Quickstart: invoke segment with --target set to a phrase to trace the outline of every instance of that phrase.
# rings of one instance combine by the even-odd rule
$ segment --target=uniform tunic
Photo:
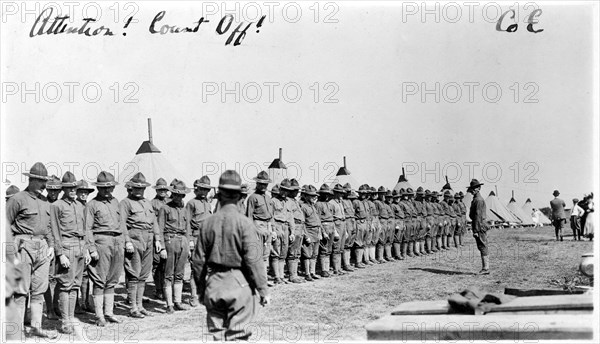
[[[291,212],[294,223],[293,232],[294,236],[294,240],[290,244],[288,252],[287,260],[295,260],[300,258],[300,254],[303,240],[305,235],[305,220],[304,213],[301,208],[299,201],[294,198],[289,198],[289,196],[286,200],[286,205]]]
[[[322,238],[319,243],[319,257],[325,257],[329,256],[332,252],[332,248],[334,239],[335,231],[335,227],[333,221],[333,209],[332,205],[328,202],[323,201],[319,201],[315,203],[315,208],[320,219],[322,228]]]
[[[75,288],[79,288],[82,282],[83,271],[85,266],[84,257],[84,253],[87,248],[86,243],[92,241],[91,232],[86,232],[84,228],[84,207],[77,201],[64,197],[51,205],[50,219],[54,238],[54,243],[55,253],[57,258],[63,255],[68,259],[70,264],[69,268],[63,268],[59,260],[56,265],[55,279],[59,290],[67,292]]]
[[[319,252],[319,241],[322,234],[322,227],[319,215],[316,206],[308,202],[301,202],[301,208],[305,217],[306,235],[310,242],[309,244],[305,239],[302,245],[302,258],[309,259],[316,259]]]
[[[464,230],[462,219],[461,209],[460,202],[456,200],[451,205],[455,214],[455,235],[462,235]]]
[[[356,199],[352,202],[355,213],[356,223],[356,233],[355,246],[358,248],[363,248],[367,243],[369,231],[369,224],[368,220],[370,216],[370,214],[365,201]]]
[[[376,245],[379,239],[381,232],[381,224],[379,220],[379,212],[375,204],[375,202],[369,199],[367,202],[369,208],[369,212],[371,221],[371,231],[372,231],[369,243],[368,244],[372,246]]]
[[[427,201],[424,202],[424,207],[426,211],[426,218],[427,230],[425,236],[435,236],[439,227],[435,217],[436,217],[436,208],[433,202]]]
[[[485,201],[482,197],[479,191],[473,198],[470,208],[469,216],[472,221],[472,231],[474,236],[476,240],[477,246],[480,251],[482,256],[488,256],[487,235],[488,225],[486,221],[486,210],[487,212]]]
[[[128,232],[125,241],[131,242],[134,248],[134,252],[130,253],[125,253],[125,260],[124,264],[126,276],[131,283],[144,282],[148,279],[151,272],[152,267],[155,237],[160,242],[160,233],[157,222],[157,216],[151,201],[144,198],[137,200],[128,197],[122,200],[119,205],[122,219],[121,221],[125,222]]]
[[[423,200],[413,200],[413,205],[416,210],[417,218],[417,224],[415,228],[415,240],[422,240],[425,236],[427,232],[427,224],[426,219],[427,215],[427,211]]]
[[[99,259],[88,266],[88,274],[90,279],[94,285],[94,294],[100,293],[100,290],[114,288],[118,282],[123,270],[125,237],[127,236],[127,230],[125,224],[121,219],[118,201],[115,198],[105,199],[98,196],[87,203],[85,210],[84,224],[86,231],[91,231],[93,235],[93,242],[88,243],[90,252],[98,252]]]
[[[385,243],[389,245],[393,243],[394,239],[396,225],[396,221],[394,211],[392,208],[392,203],[384,202],[383,206],[388,215],[387,224],[387,230]]]
[[[441,202],[442,206],[444,207],[445,215],[446,218],[448,223],[445,227],[445,234],[448,235],[454,235],[454,234],[456,227],[456,214],[452,205],[444,201]]]
[[[207,312],[207,326],[215,341],[242,339],[246,339],[252,334],[248,330],[257,312],[258,307],[255,295],[268,296],[268,291],[264,263],[262,259],[262,244],[259,240],[258,232],[252,221],[240,213],[236,204],[227,204],[214,214],[205,219],[202,230],[199,235],[198,242],[191,259],[193,273],[197,287],[196,291],[206,308]]]
[[[183,201],[180,205],[172,201],[162,207],[159,212],[158,219],[158,225],[160,230],[163,247],[165,247],[167,252],[167,258],[165,263],[164,278],[166,288],[168,283],[183,283],[185,263],[188,259],[189,253],[189,244],[191,236],[191,224],[189,212],[184,207]]]
[[[354,245],[357,236],[355,212],[353,204],[350,199],[343,199],[342,202],[344,209],[345,220],[346,230],[347,237],[344,243],[344,249],[351,249]]]
[[[377,239],[377,243],[382,245],[386,243],[389,230],[388,221],[391,214],[389,214],[384,202],[380,200],[377,200],[373,202],[377,211],[378,219],[379,217],[380,229],[379,234]]]
[[[6,210],[7,222],[12,233],[15,245],[12,251],[16,252],[19,262],[15,268],[20,271],[22,280],[15,289],[14,293],[21,296],[30,293],[34,295],[42,295],[48,288],[49,280],[48,280],[50,261],[47,257],[48,247],[54,247],[54,237],[51,230],[50,221],[50,212],[49,203],[40,199],[37,193],[31,192],[27,189],[15,194],[7,201]]]
[[[332,251],[335,254],[340,254],[344,249],[347,236],[344,205],[342,199],[333,199],[329,201],[332,210],[335,229],[339,235],[339,240],[333,242]]]
[[[405,215],[405,228],[404,235],[402,241],[409,241],[414,240],[414,229],[416,222],[416,211],[409,200],[402,199],[399,204],[403,211]]]
[[[289,247],[289,237],[293,230],[294,223],[293,216],[290,206],[287,203],[285,199],[275,197],[272,199],[274,212],[274,229],[277,235],[276,240],[272,242],[272,245],[270,254],[271,258],[284,259],[287,255]]]
[[[409,215],[405,213],[404,209],[400,202],[395,202],[390,205],[394,214],[395,223],[394,230],[393,243],[401,243],[405,237],[406,229],[406,222],[405,220]],[[398,227],[398,229],[395,228]]]
[[[246,214],[254,223],[263,242],[263,260],[268,260],[272,244],[273,220],[273,202],[270,196],[265,193],[262,194],[254,193],[248,197]]]

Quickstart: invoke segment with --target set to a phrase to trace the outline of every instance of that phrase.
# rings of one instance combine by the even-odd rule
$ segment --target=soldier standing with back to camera
[[[212,214],[211,209],[211,205],[207,198],[208,194],[212,188],[210,178],[207,176],[201,176],[203,177],[193,182],[195,198],[192,199],[185,205],[190,215],[191,239],[195,245],[202,229],[203,223],[206,218]],[[192,291],[189,303],[191,307],[196,307],[198,304],[197,294]],[[190,279],[190,286],[191,290],[196,290],[195,279],[193,275],[193,271],[192,269]],[[190,256],[190,262],[191,260],[191,254]]]
[[[252,333],[247,329],[257,314],[257,293],[260,298],[259,303],[263,306],[270,304],[270,298],[263,266],[263,244],[252,221],[240,213],[238,209],[241,187],[241,178],[237,172],[229,170],[220,175],[218,198],[220,205],[219,211],[205,219],[192,258],[192,267],[197,289],[191,292],[197,295],[206,307],[208,329],[215,341],[248,340]]]

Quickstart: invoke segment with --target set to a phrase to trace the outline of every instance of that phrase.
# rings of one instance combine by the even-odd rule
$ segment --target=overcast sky
[[[466,6],[456,21],[456,9],[440,6],[438,24],[434,14],[421,18],[423,8],[387,3],[339,4],[325,8],[321,3],[318,19],[311,2],[302,5],[302,15],[296,19],[295,6],[280,3],[270,16],[267,6],[262,8],[267,17],[257,34],[254,7],[241,5],[239,13],[255,21],[240,46],[224,45],[235,24],[222,37],[214,31],[223,13],[204,14],[210,22],[201,24],[198,32],[161,35],[148,32],[151,21],[161,9],[167,12],[156,28],[164,24],[194,27],[204,11],[201,5],[190,2],[158,4],[137,2],[137,8],[121,8],[115,24],[115,9],[103,8],[101,19],[89,27],[108,26],[115,36],[51,35],[28,37],[36,16],[5,8],[2,26],[2,178],[22,187],[27,182],[19,175],[36,161],[55,162],[64,174],[70,161],[80,163],[74,170],[77,178],[95,179],[96,168],[81,168],[95,162],[104,170],[130,162],[142,141],[147,140],[146,118],[152,117],[154,142],[190,184],[213,166],[219,166],[212,176],[215,185],[222,168],[240,168],[246,180],[256,175],[258,164],[264,167],[276,157],[279,147],[283,148],[283,161],[290,165],[290,177],[300,177],[300,182],[318,185],[334,176],[345,154],[350,170],[358,182],[393,188],[405,164],[411,184],[438,191],[444,183],[443,176],[446,171],[456,190],[464,190],[472,177],[484,182],[484,195],[497,186],[501,200],[507,204],[512,189],[519,204],[531,197],[535,206],[546,206],[557,188],[566,201],[594,189],[598,122],[594,118],[594,66],[595,61],[594,12],[592,5],[539,5],[542,11],[534,28],[545,30],[536,34],[527,31],[524,19],[534,9],[519,7],[519,29],[512,33],[496,31],[496,7],[477,5],[470,16]],[[78,7],[69,26],[81,26],[82,8]],[[34,89],[37,81],[39,102],[22,88]],[[127,14],[135,10],[134,21],[124,30]],[[79,83],[70,101],[69,83]],[[222,87],[234,90],[237,82],[239,92],[226,95]],[[433,91],[423,98],[422,86]],[[475,85],[471,102],[468,85]],[[503,27],[513,23],[507,15]],[[96,98],[95,85],[103,92]],[[503,93],[495,102],[497,88]],[[63,94],[56,95],[57,84]]]

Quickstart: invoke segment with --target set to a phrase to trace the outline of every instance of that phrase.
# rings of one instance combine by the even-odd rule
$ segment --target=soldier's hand
[[[160,258],[163,259],[167,259],[167,253],[166,249],[162,249],[160,253]]]
[[[91,257],[89,252],[87,249],[84,254],[84,263],[85,265],[89,265],[91,261]]]
[[[189,247],[190,251],[193,251],[194,247],[195,246],[193,241],[190,241],[189,243]]]
[[[134,247],[132,243],[131,242],[127,242],[125,245],[125,249],[127,253],[133,253],[134,251]]]
[[[99,255],[98,255],[97,251],[92,252],[90,253],[90,257],[94,260],[98,260],[99,259]]]
[[[295,235],[293,234],[292,233],[289,237],[289,242],[292,243],[293,243],[295,239]]]
[[[479,236],[478,233],[474,232],[473,233],[473,237],[478,237]]]
[[[277,234],[275,232],[271,232],[271,241],[273,242],[277,240]]]
[[[62,267],[68,269],[70,266],[70,262],[68,258],[68,257],[63,254],[59,256],[60,263]]]
[[[160,241],[156,241],[155,244],[155,249],[156,253],[160,253],[162,249],[162,247]]]
[[[51,259],[54,259],[54,249],[53,247],[49,247],[47,257],[51,257]]]
[[[309,244],[309,246],[312,242],[310,238],[311,237],[305,236],[305,238],[304,238],[306,242],[306,244]]]
[[[271,303],[269,302],[271,301],[270,296],[261,296],[260,301],[260,305],[264,307]]]

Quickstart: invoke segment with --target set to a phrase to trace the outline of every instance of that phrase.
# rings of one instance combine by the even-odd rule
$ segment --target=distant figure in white
[[[541,211],[538,210],[534,208],[533,210],[532,208],[532,214],[531,214],[534,224],[534,228],[542,227],[541,219],[540,217]]]

